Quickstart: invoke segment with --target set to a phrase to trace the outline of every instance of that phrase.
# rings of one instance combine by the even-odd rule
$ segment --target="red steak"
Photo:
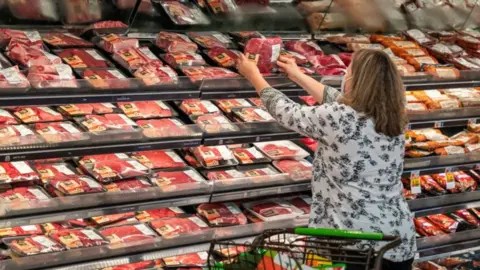
[[[68,249],[72,249],[89,247],[96,246],[105,245],[109,242],[100,235],[95,231],[91,229],[72,229],[70,230],[65,230],[56,232],[50,235],[52,238],[63,245]]]
[[[276,66],[276,62],[280,54],[282,43],[282,39],[279,37],[270,37],[268,38],[253,38],[249,40],[245,46],[244,52],[248,59],[255,61],[257,65],[262,73],[267,73],[273,70]]]
[[[286,41],[285,43],[285,47],[287,50],[295,52],[306,57],[311,56],[319,55],[321,56],[325,54],[315,41],[291,40],[293,41]]]

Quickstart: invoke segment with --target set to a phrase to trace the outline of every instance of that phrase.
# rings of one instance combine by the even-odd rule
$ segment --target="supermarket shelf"
[[[408,129],[431,128],[454,127],[466,127],[469,121],[473,121],[474,122],[478,121],[480,113],[480,108],[474,107],[464,108],[454,110],[442,111],[441,110],[435,111],[431,111],[423,113],[409,113],[409,122]]]
[[[415,261],[418,262],[433,260],[464,254],[465,253],[479,251],[480,249],[480,240],[472,240],[474,241],[469,241],[458,243],[437,247],[435,247],[423,250],[419,250],[416,257],[415,256]]]
[[[416,217],[431,215],[435,214],[452,212],[457,210],[464,209],[480,207],[480,191],[475,191],[473,192],[467,192],[455,194],[451,194],[440,196],[428,197],[424,198],[420,198],[413,200],[409,200],[408,203],[410,208],[414,213]]]
[[[432,174],[445,172],[447,169],[452,171],[457,170],[465,170],[475,168],[480,162],[480,152],[473,152],[462,155],[439,156],[435,156],[420,158],[405,158],[403,177],[409,177],[412,172],[418,173],[420,175]]]
[[[480,87],[480,80],[474,79],[464,78],[466,79],[452,80],[424,80],[416,81],[412,80],[403,82],[406,90],[423,90],[442,89],[461,88]]]
[[[308,183],[304,183],[289,185],[282,186],[268,187],[260,189],[250,190],[243,190],[231,192],[220,193],[216,193],[212,194],[211,202],[231,201],[243,199],[248,198],[256,198],[260,197],[277,195],[298,192],[303,192],[311,190],[311,184],[309,181]]]

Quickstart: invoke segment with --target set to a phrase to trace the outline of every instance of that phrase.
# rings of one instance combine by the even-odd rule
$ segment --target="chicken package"
[[[33,186],[28,187],[18,187],[10,189],[0,193],[0,200],[6,203],[18,203],[31,201],[44,200],[48,200],[50,197],[39,187]]]
[[[125,68],[132,71],[136,70],[142,66],[147,64],[154,63],[158,65],[162,65],[161,60],[147,47],[140,47],[138,48],[130,47],[128,48],[122,49],[115,51],[113,55],[113,59],[117,61],[121,65]]]
[[[317,55],[324,55],[323,51],[317,43],[313,40],[309,41],[305,40],[293,40],[289,41],[285,41],[285,48],[289,51],[291,51],[299,54],[305,57],[307,57]]]
[[[228,49],[224,47],[212,47],[212,48],[208,50],[207,54],[209,58],[215,62],[218,65],[225,68],[231,68],[235,67],[240,53],[239,51],[235,50]]]
[[[470,224],[477,227],[480,227],[480,219],[475,216],[470,212],[466,209],[462,209],[454,212],[456,214]]]
[[[193,82],[197,82],[199,81],[217,79],[228,78],[232,78],[239,77],[239,74],[232,71],[228,69],[219,67],[208,67],[200,66],[198,67],[193,66],[189,67],[185,67],[181,68],[182,72]]]
[[[130,225],[126,225],[105,228],[100,230],[100,234],[108,240],[112,244],[129,243],[141,241],[152,240],[156,238],[156,234],[145,224],[134,224]]]
[[[13,67],[2,69],[0,69],[0,87],[3,88],[26,88],[30,86],[30,84],[28,80],[23,73],[19,70],[18,66],[13,66]]]
[[[301,210],[302,210],[304,215],[310,214],[311,206],[312,202],[312,198],[311,196],[303,195],[297,195],[299,196],[295,196],[288,198],[287,197],[287,201],[291,203],[292,205]]]
[[[158,100],[156,101],[148,101],[126,102],[119,102],[118,106],[123,112],[127,116],[132,119],[142,119],[155,118],[170,117],[174,116],[173,110],[165,103],[162,101]]]
[[[386,48],[382,45],[380,44],[376,44],[358,43],[347,43],[347,49],[354,52],[365,49],[372,50],[383,50]]]
[[[242,147],[240,148],[232,149],[232,151],[235,157],[239,163],[243,165],[248,164],[254,164],[270,162],[270,159],[268,158],[254,147],[252,147],[246,148]]]
[[[103,183],[118,180],[131,178],[145,175],[148,173],[149,169],[136,160],[133,159],[129,160],[114,160],[100,161],[96,162],[90,166],[85,166],[88,171],[94,178]]]
[[[87,0],[89,1],[81,0],[66,0],[61,2],[63,9],[64,19],[66,24],[81,24],[99,21],[102,19],[102,9],[100,0]]]
[[[206,100],[192,99],[186,99],[181,102],[180,106],[179,106],[182,111],[188,115],[194,115],[215,114],[219,114],[220,110],[210,101]]]
[[[88,140],[89,136],[76,127],[72,122],[52,122],[50,123],[37,123],[33,125],[35,132],[39,134],[46,142],[51,143],[65,143],[83,141]]]
[[[43,235],[36,235],[38,236],[33,236],[18,238],[14,239],[4,240],[11,251],[16,255],[21,257],[41,254],[64,251],[66,249],[55,241],[47,236]]]
[[[169,65],[175,68],[180,68],[183,66],[202,66],[207,65],[207,64],[201,55],[196,53],[196,52],[187,51],[185,52],[170,52],[166,54],[165,53],[164,59]]]
[[[310,155],[307,152],[293,142],[284,140],[285,141],[280,141],[264,142],[254,143],[255,148],[256,147],[268,157],[273,160],[288,159],[292,159],[301,160]]]
[[[0,146],[7,146],[5,147],[16,145],[30,145],[34,144],[41,143],[41,140],[36,136],[35,136],[34,132],[25,125],[8,125],[0,124]]]
[[[224,180],[244,179],[246,176],[241,172],[236,169],[228,169],[226,170],[217,170],[207,171],[206,174],[207,179],[213,181],[221,181],[224,183],[228,182]]]
[[[192,32],[188,33],[189,38],[191,38],[191,39],[202,47],[206,49],[211,49],[215,47],[220,47],[229,48],[233,46],[233,42],[231,41],[229,37],[219,32],[215,32],[211,31],[213,32]]]
[[[271,72],[276,66],[276,62],[280,55],[282,45],[283,41],[280,37],[271,37],[267,38],[253,38],[248,41],[245,46],[244,52],[247,58],[248,59],[256,62],[259,68],[260,72],[265,73]]]
[[[210,203],[200,204],[197,208],[197,213],[206,219],[210,226],[234,226],[243,225],[247,224],[247,219],[240,209],[237,204],[230,202],[223,203]]]
[[[46,122],[61,121],[65,118],[59,113],[51,109],[50,107],[41,106],[39,107],[20,107],[15,110],[14,115],[20,120],[24,123],[31,123]]]
[[[161,1],[161,5],[169,18],[176,25],[184,26],[193,25],[202,25],[209,24],[210,20],[208,18],[198,7],[192,4],[174,1]]]
[[[96,246],[107,245],[109,242],[102,237],[98,232],[92,229],[73,229],[67,230],[60,231],[50,234],[50,237],[60,243],[65,247],[70,250],[71,249],[83,248]]]
[[[462,131],[450,137],[451,142],[452,141],[451,145],[457,145],[476,144],[479,140],[479,139],[477,135],[473,133],[470,133],[466,131]]]
[[[156,45],[163,50],[167,52],[196,52],[198,49],[198,45],[191,41],[189,37],[183,34],[170,32],[160,32],[157,37],[156,41]]]
[[[231,113],[233,108],[246,107],[252,107],[252,104],[250,103],[245,99],[219,99],[213,101],[218,108],[219,108],[224,112],[228,114]]]
[[[75,176],[77,175],[67,178],[63,179],[59,178],[55,178],[49,181],[49,185],[47,188],[51,195],[62,196],[68,196],[73,195],[94,193],[105,192],[105,189],[97,182],[91,178],[87,176]],[[53,186],[53,189],[49,188]]]
[[[432,176],[427,175],[424,175],[420,176],[420,182],[422,190],[429,193],[429,194],[436,195],[442,195],[446,194],[446,190],[439,185],[432,177]]]
[[[276,120],[265,110],[261,108],[255,107],[247,107],[245,108],[236,108],[232,109],[232,113],[233,113],[235,117],[244,122],[250,123],[251,122],[271,122]]]
[[[118,70],[114,68],[107,68],[103,69],[86,69],[81,72],[81,77],[86,80],[87,80],[89,84],[95,88],[106,89],[122,89],[127,88],[131,86],[130,80],[124,74]]]
[[[68,65],[62,64],[57,64],[55,65],[34,65],[29,67],[27,79],[28,79],[33,87],[38,88],[54,88],[58,87],[67,88],[67,87],[74,88],[78,87],[75,77],[72,70]]]
[[[234,157],[230,149],[224,145],[219,146],[199,146],[194,148],[192,152],[196,158],[202,165],[203,167],[207,168],[211,168],[237,165],[238,163]]]
[[[153,150],[150,151],[135,152],[131,154],[131,157],[137,160],[141,163],[146,167],[150,169],[158,169],[181,168],[187,166],[181,157],[172,150]]]
[[[480,49],[480,40],[471,36],[457,36],[456,43],[463,48],[467,49],[476,50]]]
[[[42,34],[42,40],[47,44],[55,48],[59,48],[80,47],[92,47],[95,45],[94,44],[68,32],[49,32],[51,33],[46,33]]]
[[[190,183],[200,183],[205,182],[204,178],[196,171],[192,168],[185,168],[187,169],[172,171],[159,171],[155,172],[149,177],[151,182],[159,187],[168,189],[170,188],[174,188],[178,186],[189,186]]]
[[[11,47],[7,53],[7,56],[14,62],[24,67],[29,67],[33,65],[50,65],[61,64],[61,58],[45,51],[44,50],[32,47],[26,47],[19,44],[16,44]]]
[[[460,71],[454,67],[453,66],[433,65],[423,65],[423,69],[427,74],[431,74],[434,78],[443,79],[458,79],[460,76]]]
[[[116,111],[117,107],[111,103],[95,103],[91,104],[69,104],[58,106],[57,110],[63,114],[70,117],[80,116],[84,116],[90,114],[104,114],[113,113]]]
[[[181,235],[186,235],[201,231],[210,228],[203,220],[196,216],[192,216],[190,217],[171,217],[162,219],[154,220],[148,224],[160,235],[164,238],[168,239],[180,236]]]
[[[153,62],[148,64],[140,66],[134,73],[134,77],[139,79],[147,86],[166,84],[177,83],[178,81],[178,75],[171,67],[162,65],[157,62]]]
[[[104,115],[87,115],[83,118],[78,120],[80,126],[86,130],[90,132],[100,132],[110,130],[134,130],[138,125],[125,115],[123,114],[106,114]]]
[[[44,231],[40,225],[26,225],[22,226],[13,227],[1,228],[0,231],[0,238],[9,237],[27,236],[44,234]]]
[[[115,223],[119,221],[128,219],[136,217],[134,212],[128,212],[126,213],[114,214],[108,215],[91,217],[91,220],[95,222],[98,226],[104,226],[110,224]]]
[[[90,68],[107,68],[111,66],[111,63],[102,56],[97,50],[93,49],[79,49],[74,48],[70,49],[65,49],[58,52],[56,54],[63,59],[64,62],[70,66],[75,69]]]
[[[312,56],[308,57],[309,62],[311,63],[313,67],[318,68],[331,68],[329,69],[335,68],[346,69],[346,65],[338,55],[324,55],[326,56],[319,55],[315,55],[317,56]]]
[[[199,125],[201,129],[208,133],[212,133],[233,132],[241,130],[229,120],[229,119],[222,115],[210,114],[205,115],[195,115],[191,117],[194,122]]]
[[[273,165],[283,173],[288,173],[290,178],[295,181],[308,180],[312,179],[312,164],[305,160],[278,160],[273,162]]]
[[[202,252],[179,255],[171,257],[163,258],[162,260],[164,265],[168,267],[188,266],[189,268],[187,269],[198,269],[196,268],[191,268],[192,265],[193,266],[203,266],[207,264],[208,254],[207,252],[203,251]]]
[[[414,222],[416,230],[420,235],[425,236],[435,236],[443,235],[447,234],[443,231],[437,226],[433,224],[430,220],[425,217],[417,217],[419,218],[414,218]]]
[[[139,43],[138,39],[124,37],[114,34],[107,34],[109,35],[102,36],[98,38],[98,45],[107,52],[109,53],[113,53],[119,50],[121,50],[131,48],[137,48],[139,47]]]
[[[151,138],[174,137],[190,136],[193,134],[190,128],[177,119],[157,119],[155,120],[141,120],[137,121],[138,126],[143,129],[143,133],[146,137]]]
[[[148,188],[152,186],[147,180],[142,178],[137,178],[139,179],[135,179],[121,180],[106,184],[103,185],[107,192],[127,191],[131,191],[136,190]]]
[[[297,208],[288,202],[282,199],[278,198],[270,198],[272,199],[258,200],[260,201],[247,202],[242,204],[244,208],[252,214],[264,221],[270,221],[294,218],[298,216],[303,214],[303,211]]]
[[[73,176],[78,175],[73,167],[72,167],[66,163],[45,163],[43,164],[35,164],[35,168],[38,172],[40,174],[40,178],[43,183],[46,183],[51,180],[56,179],[68,179],[72,177]]]
[[[0,183],[7,183],[27,181],[35,181],[41,179],[38,173],[33,170],[32,166],[28,162],[24,161],[17,161],[13,162],[0,162]]]
[[[141,222],[145,223],[150,222],[154,220],[172,217],[177,217],[182,216],[186,214],[181,208],[175,207],[169,207],[167,208],[161,208],[148,210],[140,211],[136,213],[136,219],[137,219]]]

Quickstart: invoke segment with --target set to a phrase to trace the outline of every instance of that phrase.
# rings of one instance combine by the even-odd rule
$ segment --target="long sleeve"
[[[324,88],[323,103],[326,104],[334,102],[338,99],[341,94],[339,90],[330,86],[325,86]]]

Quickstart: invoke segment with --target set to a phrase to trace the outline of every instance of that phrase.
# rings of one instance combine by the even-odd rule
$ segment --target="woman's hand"
[[[282,56],[280,56],[276,64],[280,67],[281,71],[285,72],[290,79],[294,81],[296,81],[297,78],[298,80],[299,75],[303,74],[297,65],[295,59],[290,58]]]
[[[237,61],[237,65],[236,67],[239,73],[249,80],[252,80],[255,76],[260,75],[261,77],[261,74],[258,68],[256,63],[254,61],[250,60],[242,53],[240,53]]]

